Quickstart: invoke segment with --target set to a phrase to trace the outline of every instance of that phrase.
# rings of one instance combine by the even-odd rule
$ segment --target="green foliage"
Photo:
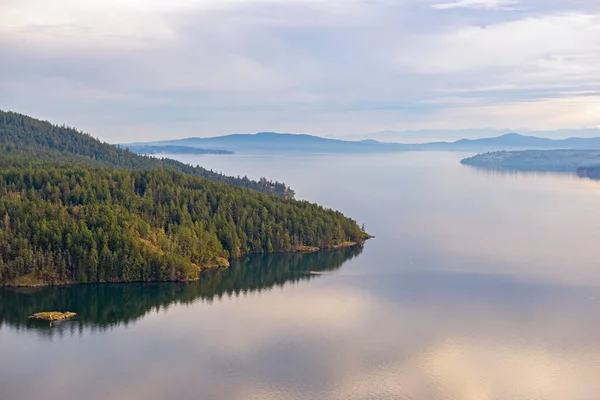
[[[266,180],[252,181],[247,178],[233,178],[171,160],[141,156],[97,140],[72,128],[57,126],[19,114],[0,111],[0,254],[0,283],[25,284],[76,282],[184,281],[197,279],[204,267],[225,265],[228,259],[246,254],[296,251],[307,246],[323,248],[336,246],[348,242],[361,242],[368,237],[355,222],[339,213],[310,203],[293,200],[294,192],[283,184]]]
[[[368,237],[354,221],[337,212],[311,203],[254,191],[170,170],[130,170],[51,163],[26,162],[22,157],[16,159],[4,158],[0,172],[0,282],[7,283],[25,276],[34,277],[48,283],[84,282],[183,281],[198,278],[202,268],[221,264],[221,258],[234,258],[245,254],[293,251],[302,246],[331,247],[346,242],[361,242]]]
[[[199,166],[193,166],[170,159],[161,159],[136,154],[116,146],[101,142],[89,135],[70,127],[54,125],[48,122],[39,120],[17,113],[0,111],[0,155],[9,156],[13,163],[22,159],[24,155],[27,160],[35,159],[67,162],[96,167],[112,167],[143,170],[162,169],[177,171],[206,178],[214,181],[228,183],[263,192],[271,193],[286,197],[294,197],[294,191],[282,183],[269,181],[263,178],[258,181],[251,180],[246,177],[231,177],[205,169]]]

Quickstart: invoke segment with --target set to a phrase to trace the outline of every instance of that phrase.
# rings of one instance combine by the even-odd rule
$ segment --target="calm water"
[[[459,165],[460,153],[412,153],[380,156],[311,156],[305,157],[179,156],[229,174],[282,179],[297,191],[298,196],[341,210],[356,219],[377,237],[363,247],[311,254],[250,257],[195,284],[98,285],[30,290],[0,290],[0,399],[7,399],[270,399],[595,400],[600,398],[600,183],[565,175],[541,174],[490,174]],[[79,312],[79,319],[52,327],[26,320],[29,313],[54,308]]]

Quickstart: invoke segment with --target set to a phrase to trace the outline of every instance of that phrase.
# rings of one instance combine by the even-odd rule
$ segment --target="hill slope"
[[[340,247],[360,243],[369,238],[353,220],[338,212],[304,201],[294,201],[292,191],[283,184],[229,177],[171,160],[144,157],[99,141],[72,128],[60,127],[18,114],[0,112],[0,284],[29,285],[80,282],[185,281],[198,279],[203,268],[227,265],[229,259],[252,253],[292,252],[310,249]]]
[[[157,169],[164,169],[177,171],[202,177],[219,182],[223,182],[263,192],[267,192],[288,197],[293,197],[293,191],[282,183],[264,180],[256,181],[251,180],[246,177],[233,177],[227,176],[207,170],[199,166],[193,166],[169,159],[161,159],[135,154],[125,149],[99,141],[91,136],[69,127],[56,125],[13,112],[0,111],[0,153],[6,156],[24,156],[41,160],[66,161],[84,165],[146,170]]]
[[[227,264],[227,259],[247,254],[298,251],[308,247],[327,248],[359,243],[369,238],[355,222],[340,213],[310,203],[257,192],[173,171],[138,171],[65,165],[48,164],[0,168],[0,284],[36,284],[81,282],[184,281],[198,279],[203,268]]]

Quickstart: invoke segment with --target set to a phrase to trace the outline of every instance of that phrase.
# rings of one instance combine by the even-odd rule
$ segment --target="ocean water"
[[[88,285],[56,288],[0,290],[0,400],[25,399],[277,399],[584,400],[594,400],[600,397],[600,245],[600,183],[565,174],[489,173],[458,164],[463,154],[438,152],[377,155],[294,155],[176,156],[180,159],[230,174],[283,180],[296,190],[297,196],[345,212],[377,237],[360,247],[307,254],[253,256],[233,262],[232,268],[207,274],[201,281],[189,284]],[[78,312],[78,319],[50,327],[27,319],[28,314],[52,308]]]

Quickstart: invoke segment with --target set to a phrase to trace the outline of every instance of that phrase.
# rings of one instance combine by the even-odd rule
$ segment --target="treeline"
[[[577,169],[577,175],[581,177],[589,178],[595,180],[600,180],[600,165],[590,165],[592,166],[581,167]]]
[[[331,247],[346,242],[361,242],[368,237],[353,220],[338,212],[307,202],[257,192],[169,170],[125,170],[53,164],[24,164],[20,162],[18,166],[6,166],[0,170],[0,282],[22,282],[29,283],[166,281],[198,279],[201,268],[225,264],[227,259],[247,254],[295,251],[301,246]]]
[[[197,166],[188,165],[172,159],[160,159],[153,157],[135,154],[128,150],[102,142],[89,135],[70,127],[54,125],[48,122],[39,120],[17,113],[0,111],[0,155],[12,155],[40,160],[70,162],[93,167],[112,167],[143,170],[166,169],[203,177],[214,181],[228,183],[254,190],[275,194],[286,197],[294,197],[294,191],[282,183],[270,181],[263,178],[258,181],[252,180],[246,177],[231,177]]]

